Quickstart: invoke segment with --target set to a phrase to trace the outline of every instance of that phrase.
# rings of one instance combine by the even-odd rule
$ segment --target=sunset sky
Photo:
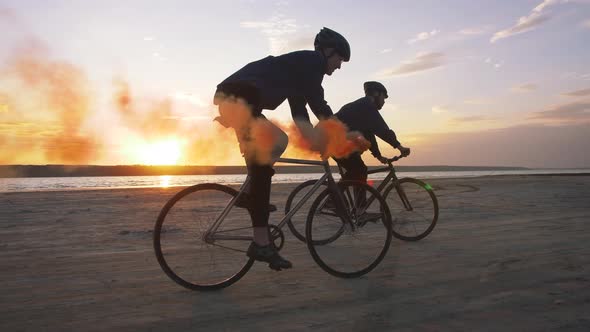
[[[351,42],[352,59],[324,81],[326,99],[334,111],[363,95],[362,82],[379,79],[389,90],[389,98],[381,112],[402,143],[413,151],[401,165],[470,165],[548,167],[590,167],[590,0],[448,1],[169,1],[66,1],[0,0],[0,164],[243,164],[234,135],[211,121],[217,110],[212,104],[212,94],[220,81],[250,61],[295,50],[312,49],[314,36],[324,25],[341,33]],[[265,111],[266,117],[288,126],[291,118],[286,102],[275,111]],[[395,153],[382,142],[384,155]],[[377,163],[367,152],[364,158],[371,164]],[[289,150],[286,156],[299,156],[299,151]]]

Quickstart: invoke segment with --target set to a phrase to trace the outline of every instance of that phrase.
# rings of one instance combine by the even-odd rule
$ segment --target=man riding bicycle
[[[270,203],[271,178],[274,174],[273,165],[284,151],[288,142],[287,135],[263,116],[262,110],[274,110],[287,99],[291,109],[291,114],[302,134],[312,142],[312,148],[318,151],[322,149],[322,144],[311,124],[306,106],[307,103],[318,119],[326,119],[334,114],[324,98],[324,91],[321,84],[325,74],[330,75],[350,58],[350,45],[344,37],[331,29],[323,28],[316,36],[314,42],[314,51],[301,50],[277,56],[270,56],[248,64],[227,78],[217,86],[214,102],[219,108],[220,115],[216,120],[226,127],[232,127],[235,131],[241,150],[246,162],[251,185],[245,191],[242,199],[237,202],[236,206],[247,208],[252,218],[253,232],[253,241],[247,251],[248,256],[260,261],[268,262],[271,269],[278,270],[292,268],[292,263],[280,256],[270,241],[268,224],[269,212],[276,209]]]
[[[380,82],[370,81],[364,83],[365,96],[353,102],[344,105],[336,115],[338,119],[348,126],[349,130],[359,131],[371,144],[370,150],[374,157],[383,163],[387,163],[387,159],[382,156],[376,141],[375,135],[380,138],[401,152],[402,156],[406,156],[410,154],[410,149],[405,147],[398,141],[395,133],[388,126],[379,112],[382,108],[388,95],[385,87]],[[344,169],[343,180],[367,181],[367,168],[361,157],[361,153],[356,152],[350,155],[346,158],[336,159],[338,165]]]

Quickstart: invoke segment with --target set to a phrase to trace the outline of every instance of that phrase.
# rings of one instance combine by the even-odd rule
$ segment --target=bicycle
[[[252,227],[248,210],[241,208],[231,209],[250,181],[248,176],[238,191],[230,186],[213,183],[199,184],[183,189],[172,197],[165,205],[158,216],[154,230],[153,244],[158,262],[165,273],[178,284],[192,290],[212,290],[227,287],[242,278],[253,265],[254,260],[246,256],[246,250],[252,239]],[[371,271],[382,261],[390,246],[391,238],[391,215],[384,199],[374,188],[362,183],[348,181],[334,182],[328,161],[320,161],[280,158],[278,162],[323,166],[324,174],[321,178],[291,211],[285,215],[278,225],[270,225],[271,241],[278,250],[282,249],[285,239],[282,229],[287,222],[304,204],[323,183],[327,186],[312,203],[306,222],[307,247],[316,263],[325,271],[334,276],[345,278],[359,277]],[[367,197],[360,197],[360,193],[366,193]]]
[[[392,216],[392,233],[394,237],[407,241],[419,241],[431,233],[437,222],[439,213],[438,202],[432,187],[423,181],[409,177],[398,179],[392,163],[402,158],[402,156],[397,156],[387,160],[387,166],[368,171],[368,175],[388,171],[389,173],[380,184],[377,189],[386,201]],[[298,194],[308,193],[307,188],[317,184],[318,180],[310,180],[302,183],[292,191],[287,200],[285,207],[285,213],[289,213],[294,202],[299,202]],[[288,227],[297,239],[306,243],[306,241],[298,215],[294,215],[295,219],[291,218],[287,221]],[[344,171],[339,166],[340,174]]]

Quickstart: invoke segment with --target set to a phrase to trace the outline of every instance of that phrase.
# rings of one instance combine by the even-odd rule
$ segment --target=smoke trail
[[[90,105],[86,77],[77,67],[63,62],[46,60],[40,57],[44,52],[36,49],[32,53],[30,49],[16,54],[1,71],[3,75],[3,82],[0,82],[0,89],[9,91],[0,91],[1,95],[8,96],[10,103],[0,115],[3,123],[13,122],[11,130],[5,131],[2,141],[2,154],[0,160],[18,160],[20,154],[31,155],[40,154],[40,158],[49,163],[87,163],[97,158],[101,149],[100,143],[95,137],[84,132],[84,123],[89,113]],[[27,140],[29,145],[26,153],[15,152],[12,156],[5,151],[19,149]]]
[[[135,131],[144,137],[150,139],[155,139],[178,134],[180,129],[177,118],[174,113],[172,100],[165,98],[157,101],[139,100],[132,96],[129,84],[125,80],[118,79],[114,82],[116,90],[114,97],[116,108],[123,122],[124,126]]]
[[[370,147],[370,143],[359,132],[349,132],[345,124],[335,118],[321,120],[314,129],[308,123],[302,122],[295,124],[274,123],[284,130],[289,137],[289,141],[294,148],[288,151],[285,155],[294,158],[312,158],[321,152],[321,159],[327,159],[331,157],[344,158],[354,152],[364,151]],[[238,98],[237,102],[233,100],[221,102],[219,108],[220,116],[215,119],[225,126],[235,128],[237,133],[248,137],[243,144],[248,146],[241,146],[241,152],[248,154],[249,159],[253,157],[260,163],[268,163],[271,159],[271,153],[274,147],[281,144],[281,136],[269,122],[264,119],[252,117],[247,105]],[[317,150],[315,152],[309,150]]]

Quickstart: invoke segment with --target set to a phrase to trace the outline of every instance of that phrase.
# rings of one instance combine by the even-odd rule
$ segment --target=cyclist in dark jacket
[[[336,113],[336,117],[346,125],[350,131],[355,130],[361,132],[363,135],[371,144],[370,150],[373,156],[383,163],[387,162],[386,158],[382,157],[376,141],[376,136],[400,151],[403,156],[410,155],[410,149],[402,146],[393,130],[387,125],[379,112],[382,108],[388,95],[386,89],[380,82],[370,81],[364,83],[365,96],[355,101],[345,105]],[[366,182],[367,178],[367,168],[361,157],[361,153],[353,153],[349,157],[341,159],[336,159],[337,163],[344,169],[343,179],[348,180],[353,180]]]
[[[268,226],[269,212],[277,208],[269,204],[271,181],[274,171],[272,166],[286,148],[288,141],[287,135],[263,116],[262,111],[266,109],[273,110],[286,100],[288,100],[293,118],[303,135],[313,142],[318,142],[319,133],[313,130],[306,106],[308,104],[313,112],[320,120],[334,115],[324,98],[324,91],[321,84],[325,74],[330,75],[341,66],[342,62],[350,60],[350,46],[344,37],[331,29],[324,28],[315,36],[314,51],[298,51],[278,56],[270,56],[248,64],[220,83],[215,94],[214,103],[219,106],[220,116],[215,119],[225,126],[234,128],[247,165],[251,182],[244,199],[237,202],[237,206],[247,208],[251,214],[254,233],[254,239],[247,251],[248,256],[260,261],[268,262],[271,269],[279,270],[292,267],[289,261],[281,257],[270,241]],[[311,144],[313,149],[319,150],[323,147]]]

